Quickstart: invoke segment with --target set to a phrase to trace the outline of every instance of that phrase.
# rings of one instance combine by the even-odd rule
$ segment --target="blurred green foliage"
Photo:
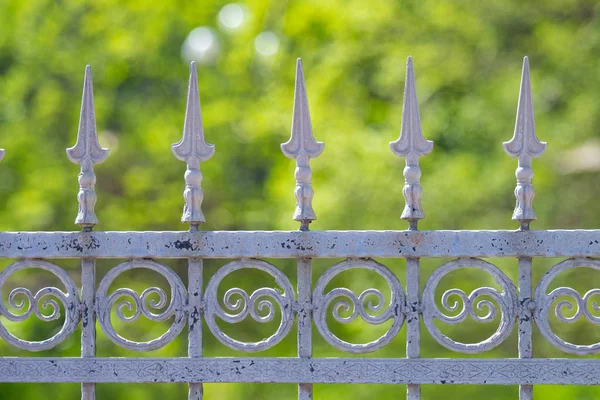
[[[278,145],[288,139],[291,121],[295,57],[303,57],[315,138],[326,143],[324,154],[312,162],[317,220],[311,229],[405,229],[406,223],[398,218],[402,210],[403,162],[392,155],[387,142],[396,139],[400,128],[405,58],[413,55],[424,135],[435,142],[434,152],[422,160],[423,205],[427,215],[420,229],[515,229],[512,219],[515,162],[502,151],[501,142],[510,139],[514,125],[522,57],[529,55],[539,138],[550,143],[545,155],[534,161],[537,221],[532,228],[597,228],[600,224],[598,172],[600,168],[600,5],[594,0],[392,1],[329,0],[285,1],[249,0],[243,3],[243,19],[222,14],[226,1],[156,1],[0,0],[0,146],[7,150],[0,167],[0,230],[74,230],[78,167],[68,162],[64,150],[75,143],[84,66],[93,65],[97,122],[101,144],[111,150],[108,160],[96,168],[99,227],[103,230],[184,230],[180,218],[185,165],[173,157],[169,146],[181,138],[187,83],[187,62],[196,57],[206,139],[217,146],[216,156],[202,165],[206,230],[297,229],[297,223],[291,220],[294,204],[294,163],[282,155]],[[208,384],[205,389],[207,399],[295,398],[295,385]],[[186,385],[98,385],[98,399],[145,399],[186,398]],[[402,398],[404,386],[316,385],[315,399]],[[1,399],[78,398],[79,385],[2,384]],[[517,398],[517,387],[423,387],[423,399],[480,398]],[[164,349],[141,355],[119,349],[98,333],[98,356],[186,356],[185,334]],[[567,398],[592,399],[600,395],[599,388],[538,386],[535,395],[547,400]],[[584,322],[557,329],[566,339],[588,343],[600,339]],[[334,330],[351,340],[371,340],[382,329],[353,324]],[[481,340],[492,328],[469,323],[449,330],[459,340]],[[489,283],[483,273],[454,274],[445,284],[467,289]],[[29,339],[47,338],[55,328],[32,321],[11,328]],[[259,339],[274,329],[249,322],[228,330],[244,339]],[[122,333],[138,340],[157,336],[155,325],[142,322],[135,326],[119,326]],[[44,355],[79,356],[78,334]],[[456,357],[423,334],[423,357]],[[397,339],[373,356],[404,357],[404,329]],[[295,339],[293,333],[265,356],[295,356]],[[340,283],[360,289],[380,282],[366,274],[341,278]],[[146,273],[130,274],[120,283],[142,289],[157,280]],[[486,357],[516,357],[516,334]],[[235,355],[206,333],[206,356]],[[535,333],[535,356],[564,357]],[[585,273],[567,275],[563,280],[584,291],[595,276]],[[315,333],[315,356],[342,356]],[[17,278],[40,287],[54,281],[42,273],[24,273]],[[492,260],[515,280],[517,260]],[[536,260],[533,267],[536,281],[555,260]],[[423,260],[423,280],[445,260]],[[275,260],[293,280],[295,275],[293,260]],[[403,278],[403,260],[381,260]],[[78,280],[78,262],[58,260]],[[257,274],[244,279],[249,287],[264,284],[265,277]],[[0,343],[1,356],[28,355]],[[224,262],[206,261],[206,280]],[[98,262],[99,279],[117,260]],[[201,41],[190,45],[189,33],[200,26]],[[316,278],[333,260],[315,262]],[[185,277],[184,262],[166,262]]]

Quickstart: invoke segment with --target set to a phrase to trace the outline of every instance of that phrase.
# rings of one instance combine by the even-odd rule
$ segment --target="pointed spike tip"
[[[283,153],[288,157],[296,160],[298,156],[302,151],[310,158],[315,158],[320,155],[324,148],[324,144],[315,140],[313,135],[305,83],[301,58],[297,58],[297,62],[294,95],[294,103],[292,123],[292,130],[290,139],[280,146]]]
[[[412,91],[413,90],[417,90],[415,88],[415,79],[414,72],[413,61],[411,56],[408,56],[406,65],[405,90],[410,86]],[[406,101],[406,97],[404,100]]]
[[[92,163],[98,164],[104,161],[108,155],[109,150],[100,146],[96,130],[93,89],[91,70],[91,66],[88,64],[85,69],[82,100],[76,145],[67,149],[67,156],[73,163],[82,165],[83,160],[89,157]]]
[[[526,101],[531,101],[531,90],[530,71],[529,64],[527,55],[523,60],[523,64],[522,71],[520,88],[519,97],[520,100],[526,96],[528,100]]]
[[[195,62],[191,61],[189,67],[190,71],[187,95],[186,109],[182,139],[171,146],[172,151],[176,158],[186,162],[190,165],[195,165],[199,162],[203,162],[208,160],[214,155],[215,149],[214,145],[206,143],[204,136],[204,130],[202,122],[202,118],[197,76],[197,71],[195,66]]]
[[[392,151],[397,157],[418,157],[427,155],[433,150],[433,142],[424,138],[421,127],[416,90],[416,85],[411,55],[407,59],[406,74],[404,92],[404,98],[402,112],[402,122],[399,140],[393,141],[389,144]]]
[[[529,64],[529,60],[527,56],[525,56],[523,60],[522,76],[525,77],[525,76],[529,77],[529,69],[530,71]]]
[[[530,77],[529,60],[526,55],[523,60],[523,64],[517,108],[517,113],[514,133],[510,141],[503,142],[503,148],[508,155],[514,158],[519,157],[520,161],[522,156],[537,158],[544,152],[547,146],[547,142],[542,142],[537,138],[534,119],[534,112],[532,98],[532,91]]]
[[[91,85],[92,75],[91,65],[87,64],[85,68],[84,79],[84,89],[83,87],[84,93],[88,91],[89,90]]]
[[[304,76],[303,71],[303,66],[302,59],[300,58],[297,59],[296,70],[296,78],[297,80],[300,76],[303,80]]]

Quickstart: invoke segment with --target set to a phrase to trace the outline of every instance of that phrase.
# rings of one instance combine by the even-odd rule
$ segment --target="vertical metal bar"
[[[189,303],[188,326],[188,356],[191,358],[198,358],[202,357],[202,323],[201,318],[202,302],[203,274],[203,261],[199,258],[190,258],[188,261],[188,293]],[[188,400],[202,400],[203,396],[203,387],[202,383],[190,383],[189,386]]]
[[[82,287],[81,291],[82,307],[82,321],[81,344],[81,354],[83,358],[96,356],[96,328],[95,305],[96,269],[95,259],[89,258],[84,258],[81,262],[81,281]],[[95,383],[81,383],[81,400],[95,400]]]
[[[518,264],[519,279],[518,277],[519,301],[521,312],[519,316],[518,327],[518,354],[519,358],[531,358],[532,356],[532,264],[532,257],[520,257]],[[533,385],[520,385],[519,390],[519,400],[532,400],[533,396]]]
[[[421,171],[419,164],[419,157],[428,155],[433,149],[433,142],[424,138],[421,125],[416,89],[416,85],[412,57],[407,57],[406,72],[401,131],[399,139],[390,143],[390,148],[396,156],[405,158],[406,166],[403,171],[405,182],[403,189],[403,195],[405,199],[405,206],[402,213],[401,218],[409,222],[409,231],[418,231],[418,221],[425,217],[421,202],[422,190],[420,183]],[[420,278],[419,270],[420,266],[418,258],[406,258],[407,309],[407,358],[420,358]],[[407,385],[407,400],[421,400],[421,385]]]
[[[312,259],[308,258],[302,258],[297,260],[297,285],[299,309],[298,312],[298,356],[302,358],[312,358]],[[298,388],[298,400],[312,400],[313,396],[313,385],[306,383],[299,383]]]
[[[406,346],[407,358],[420,358],[420,270],[419,272],[420,264],[418,258],[406,258],[406,265],[407,304],[408,305],[407,316],[407,342]],[[407,400],[420,400],[421,396],[421,385],[409,384],[407,387]]]

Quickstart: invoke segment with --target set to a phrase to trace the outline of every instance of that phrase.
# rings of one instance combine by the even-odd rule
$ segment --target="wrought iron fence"
[[[91,71],[86,68],[77,145],[67,150],[69,159],[80,166],[77,223],[82,232],[0,232],[0,257],[20,259],[0,272],[0,338],[23,351],[49,350],[73,334],[81,323],[81,358],[0,358],[0,382],[82,382],[82,399],[94,399],[96,382],[189,382],[189,399],[202,399],[204,382],[247,382],[298,383],[298,399],[311,399],[314,383],[369,383],[408,384],[407,399],[419,400],[421,384],[497,384],[520,385],[520,399],[531,399],[533,384],[563,384],[594,385],[600,383],[600,361],[588,358],[532,359],[532,328],[534,323],[546,340],[561,351],[579,356],[599,353],[600,343],[585,345],[566,342],[553,331],[548,318],[552,311],[561,322],[572,323],[583,318],[596,325],[600,324],[600,308],[594,300],[600,289],[593,289],[582,295],[569,286],[548,290],[553,279],[567,270],[586,267],[599,270],[600,238],[599,230],[531,231],[528,226],[534,219],[531,159],[540,156],[547,146],[536,137],[527,57],[524,61],[514,137],[503,145],[507,154],[518,159],[515,209],[512,218],[521,224],[517,231],[418,231],[417,222],[424,217],[421,200],[419,157],[429,154],[434,144],[422,137],[412,61],[408,58],[400,139],[389,144],[394,155],[406,158],[404,194],[406,205],[401,217],[410,223],[407,231],[308,231],[315,217],[309,160],[320,155],[324,145],[313,138],[302,65],[298,60],[291,139],[280,147],[286,156],[296,160],[296,209],[292,218],[300,223],[300,231],[198,231],[203,222],[200,162],[207,161],[216,150],[204,140],[195,65],[191,65],[186,114],[182,140],[171,147],[176,158],[186,162],[183,221],[191,226],[188,232],[92,232],[97,222],[94,165],[105,160],[109,151],[99,145],[96,132]],[[172,341],[188,326],[188,358],[96,358],[96,319],[103,333],[119,347],[139,351],[159,349]],[[222,344],[242,352],[259,352],[277,345],[297,323],[297,358],[254,357],[224,358],[203,357],[202,322]],[[420,358],[421,321],[435,341],[456,353],[481,354],[501,344],[518,325],[518,359],[462,358],[450,359]],[[312,358],[312,323],[327,344],[348,353],[368,353],[388,345],[406,324],[406,358]],[[475,269],[489,274],[499,288],[481,287],[469,293],[454,287],[436,299],[436,289],[444,276],[461,269]],[[127,323],[143,316],[153,321],[169,321],[170,328],[158,338],[143,342],[129,340],[115,332],[114,315]],[[488,339],[475,343],[462,343],[444,334],[437,324],[458,324],[469,317],[478,322],[500,321],[496,330]],[[358,293],[343,287],[327,288],[338,273],[363,268],[383,278],[392,294],[387,297],[375,287]],[[24,269],[41,269],[55,275],[64,287],[46,287],[34,293],[23,286],[11,290],[6,303],[2,290],[9,276]],[[260,323],[272,321],[277,314],[281,320],[274,334],[256,342],[242,341],[226,334],[218,321],[235,324],[247,318]],[[16,337],[7,326],[7,322],[22,322],[34,314],[42,321],[65,320],[59,332],[46,340],[30,341]],[[277,287],[263,287],[251,293],[239,288],[229,288],[221,299],[218,295],[222,280],[234,271],[256,269],[273,277]],[[328,326],[331,321],[347,323],[359,318],[372,325],[388,324],[387,330],[376,340],[363,343],[343,340]],[[115,279],[125,272],[139,268],[155,271],[166,279],[169,289],[151,287],[140,293],[126,287],[110,291]],[[532,277],[532,257],[561,257],[568,258],[551,268],[535,286]],[[420,291],[420,259],[424,257],[455,258],[436,269]],[[518,259],[518,282],[512,282],[505,273],[482,257],[508,257]],[[76,285],[67,272],[47,259],[70,258],[81,259],[81,289]],[[258,258],[297,259],[297,288],[279,268]],[[325,271],[312,288],[312,260],[316,258],[346,258]],[[205,287],[203,283],[203,259],[236,258],[219,269]],[[188,287],[174,271],[154,259],[188,259]],[[96,284],[96,258],[129,258],[114,268]],[[407,275],[403,279],[373,258],[405,258]]]

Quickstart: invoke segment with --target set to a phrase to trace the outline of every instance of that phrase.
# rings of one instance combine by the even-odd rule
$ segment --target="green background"
[[[326,144],[322,156],[312,161],[315,210],[319,218],[310,229],[406,229],[401,219],[404,160],[394,157],[387,144],[399,135],[406,57],[413,55],[424,136],[435,142],[433,153],[421,159],[424,219],[420,229],[516,229],[518,224],[511,220],[516,162],[505,154],[500,143],[512,137],[523,56],[529,55],[538,138],[549,143],[546,153],[534,161],[537,219],[531,229],[592,228],[600,226],[600,133],[600,5],[594,0],[391,1],[337,0],[280,1],[248,0],[243,25],[232,30],[217,22],[225,1],[148,1],[0,0],[0,145],[7,153],[0,166],[0,230],[75,230],[78,167],[67,160],[64,149],[75,144],[85,64],[93,66],[97,126],[101,144],[112,151],[107,160],[96,168],[98,230],[186,230],[180,222],[185,164],[173,157],[169,146],[180,139],[185,109],[189,59],[181,56],[189,32],[198,27],[210,28],[214,41],[209,54],[197,59],[206,141],[216,145],[216,156],[202,164],[206,230],[294,230],[299,226],[291,217],[294,207],[294,163],[282,155],[278,145],[289,138],[296,58],[302,56],[315,137]],[[206,384],[205,399],[294,399],[297,385],[233,384]],[[105,385],[97,385],[98,399],[158,399],[186,397],[187,385]],[[403,398],[405,387],[389,385],[315,385],[315,399]],[[423,399],[517,398],[516,386],[423,386]],[[78,384],[0,384],[0,399],[79,398]],[[186,356],[186,335],[160,350],[139,355],[119,348],[98,332],[98,356]],[[600,388],[536,386],[535,396],[545,399],[594,399],[600,395]],[[552,323],[564,339],[584,344],[600,341],[599,329],[584,320],[569,325]],[[486,338],[498,325],[467,323],[443,328],[455,339],[477,341]],[[460,271],[446,278],[440,288],[459,287],[466,290],[493,283],[482,272]],[[51,336],[61,323],[45,324],[32,320],[8,326],[18,336],[38,340]],[[141,320],[131,325],[118,323],[118,331],[132,339],[145,340],[159,336],[166,326]],[[386,329],[355,323],[343,327],[333,324],[335,332],[350,341],[372,340]],[[240,339],[256,340],[272,333],[277,323],[262,325],[248,321],[225,330]],[[568,284],[583,292],[591,288],[598,275],[584,269],[562,275],[553,286]],[[56,283],[50,274],[37,271],[17,274],[3,296],[17,284],[33,289]],[[334,282],[359,290],[372,286],[383,288],[382,282],[367,272],[348,272]],[[223,284],[252,289],[273,283],[266,275],[250,272],[233,276]],[[146,271],[128,273],[116,283],[140,290],[163,281]],[[439,346],[423,330],[422,357],[462,357]],[[79,356],[79,332],[57,347],[40,355]],[[404,329],[390,345],[369,356],[405,357]],[[534,357],[567,357],[534,332]],[[284,342],[259,355],[295,356],[295,329]],[[216,341],[205,328],[205,356],[237,355]],[[484,357],[516,357],[516,329],[507,341]],[[256,36],[268,30],[279,40],[276,53],[266,56]],[[344,356],[325,343],[315,330],[314,356]],[[558,259],[534,259],[534,283],[538,280]],[[516,279],[516,259],[490,259],[512,278]],[[76,281],[80,280],[77,260],[57,260]],[[269,260],[284,270],[295,284],[294,260]],[[422,283],[444,259],[422,261]],[[404,280],[404,260],[381,260]],[[0,341],[1,356],[31,356]],[[98,280],[119,261],[99,260]],[[205,280],[226,261],[206,260]],[[315,279],[337,260],[316,260]],[[185,261],[161,261],[175,269],[185,281]]]

